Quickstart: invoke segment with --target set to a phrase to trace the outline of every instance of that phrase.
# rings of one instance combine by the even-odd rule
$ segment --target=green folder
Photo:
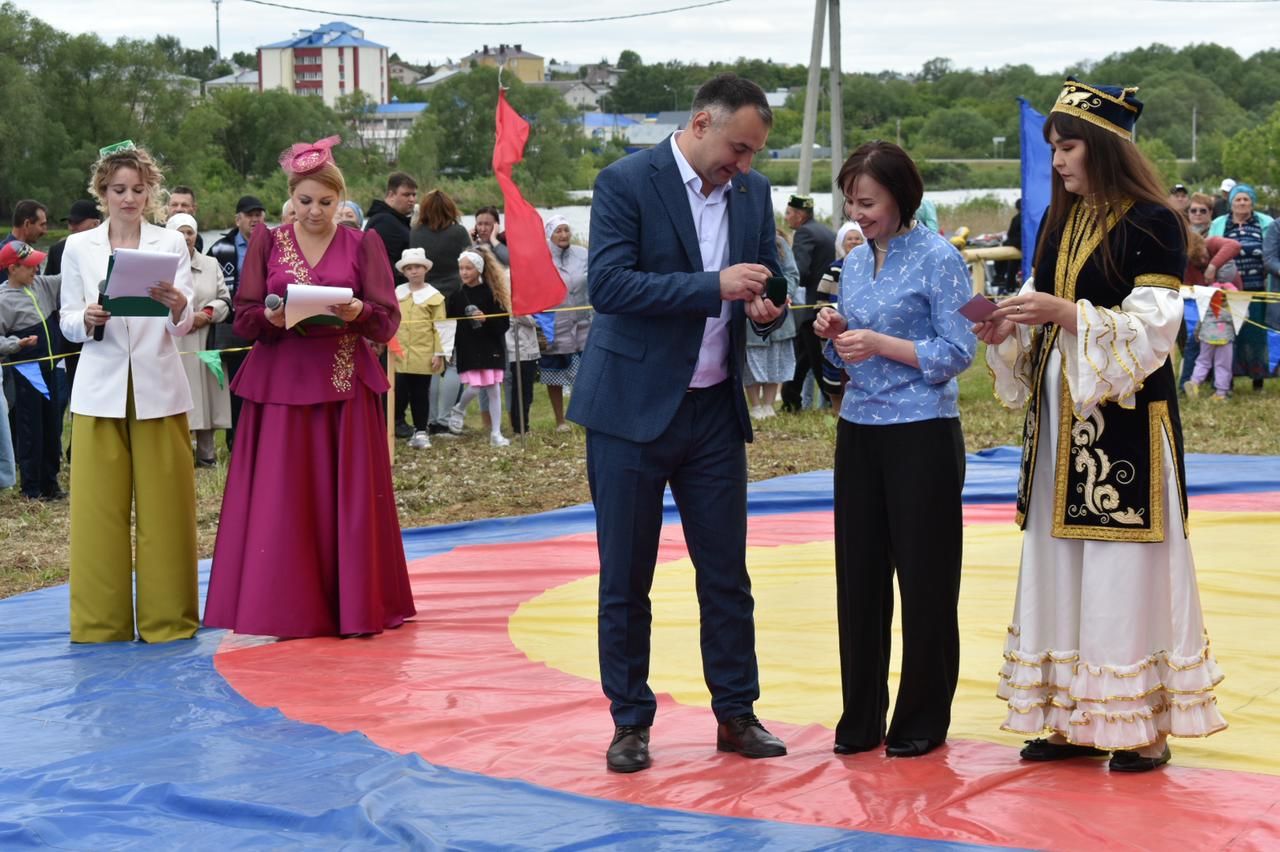
[[[169,309],[162,303],[148,297],[125,297],[111,298],[106,292],[109,288],[111,276],[115,261],[114,255],[109,259],[107,277],[101,284],[101,302],[103,309],[115,316],[150,316],[163,317],[170,313]]]

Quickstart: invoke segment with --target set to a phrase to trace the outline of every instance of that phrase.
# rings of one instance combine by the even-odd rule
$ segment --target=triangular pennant
[[[202,350],[195,353],[205,365],[216,377],[220,389],[225,387],[225,374],[220,351],[216,350]]]

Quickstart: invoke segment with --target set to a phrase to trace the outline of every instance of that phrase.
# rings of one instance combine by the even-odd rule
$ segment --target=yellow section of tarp
[[[1171,746],[1180,765],[1280,774],[1280,557],[1280,514],[1259,512],[1192,512],[1190,525],[1203,605],[1213,650],[1226,679],[1215,692],[1230,729],[1205,739],[1174,739]],[[762,694],[755,711],[762,717],[799,725],[817,723],[833,728],[840,711],[840,688],[831,540],[801,544],[749,547],[748,558],[756,601],[757,644]],[[999,731],[1006,705],[994,696],[1007,622],[1011,619],[1021,535],[1011,524],[967,525],[960,611],[962,649],[960,681],[953,708],[952,737],[1020,746],[1020,738]],[[599,680],[596,647],[597,578],[592,576],[550,590],[521,606],[508,625],[512,641],[532,659],[586,679]],[[709,695],[702,680],[693,569],[687,558],[659,565],[652,594],[654,618],[651,688],[689,706],[709,706]],[[896,691],[898,660],[895,648],[890,694]],[[901,630],[895,619],[895,647]]]

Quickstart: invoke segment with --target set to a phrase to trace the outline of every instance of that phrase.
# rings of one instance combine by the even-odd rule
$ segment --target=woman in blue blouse
[[[835,731],[835,753],[847,754],[874,749],[884,742],[888,756],[911,757],[925,754],[945,742],[959,666],[958,604],[962,545],[961,495],[965,465],[955,377],[970,365],[977,346],[970,324],[956,312],[970,297],[971,285],[966,265],[952,244],[913,220],[923,195],[922,177],[905,151],[889,142],[872,142],[859,147],[843,165],[838,178],[846,199],[846,214],[859,224],[868,242],[852,251],[844,263],[837,305],[819,311],[814,332],[830,341],[826,353],[849,377],[841,408],[835,457],[835,522],[837,597],[844,711]],[[903,666],[892,723],[886,733],[894,574],[896,570],[902,600]]]

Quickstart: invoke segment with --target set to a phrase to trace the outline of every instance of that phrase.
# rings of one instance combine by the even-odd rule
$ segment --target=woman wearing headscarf
[[[554,319],[554,331],[539,364],[540,381],[545,385],[556,422],[555,431],[567,432],[570,428],[564,417],[564,387],[572,387],[591,323],[591,311],[582,309],[589,305],[587,284],[588,252],[586,248],[572,243],[572,233],[566,217],[553,214],[544,224],[553,261],[566,287],[566,298],[552,315]]]
[[[1236,259],[1237,269],[1243,281],[1243,290],[1257,292],[1266,291],[1265,269],[1263,257],[1264,235],[1273,219],[1266,214],[1256,210],[1256,193],[1250,185],[1239,183],[1232,188],[1228,197],[1230,211],[1214,220],[1209,231],[1209,237],[1219,236],[1234,240],[1240,244],[1241,250]],[[1266,316],[1266,303],[1255,299],[1249,306],[1249,319],[1254,322],[1242,325],[1236,341],[1236,371],[1249,376],[1255,393],[1263,390],[1264,378],[1269,372],[1267,331],[1264,327]]]
[[[193,288],[193,325],[189,332],[176,340],[193,399],[193,407],[188,416],[188,426],[196,437],[195,466],[203,468],[216,466],[215,430],[231,428],[230,395],[222,372],[216,373],[198,353],[207,350],[211,326],[226,321],[231,305],[231,296],[218,263],[212,258],[196,251],[196,238],[199,232],[197,221],[188,213],[177,213],[167,219],[166,228],[178,231],[185,239],[190,254]],[[214,362],[221,371],[221,364],[219,360]]]

